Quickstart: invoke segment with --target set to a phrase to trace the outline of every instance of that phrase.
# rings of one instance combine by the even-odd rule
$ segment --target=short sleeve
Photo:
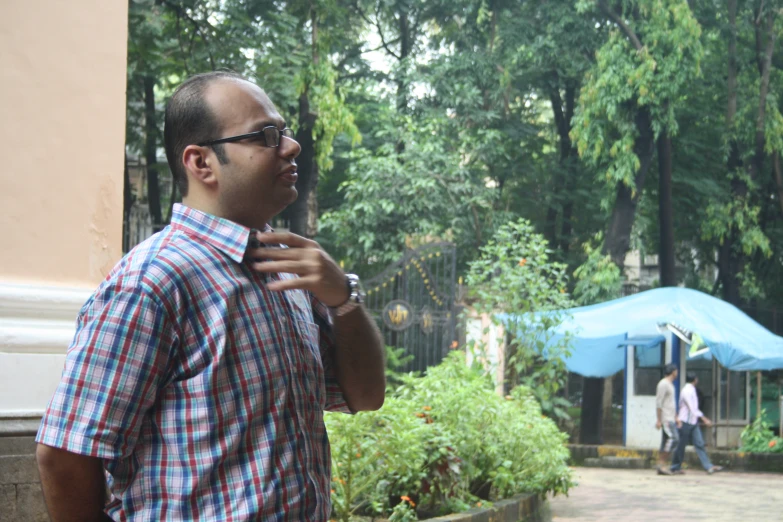
[[[664,402],[666,394],[666,389],[664,385],[664,380],[660,380],[656,388],[656,409],[663,409],[664,405]]]
[[[43,418],[36,440],[40,443],[79,454],[111,459],[117,459],[131,455],[138,439],[144,416],[155,403],[159,386],[164,379],[174,336],[163,307],[143,289],[106,289],[97,293],[84,307],[77,323],[77,332],[67,353],[64,371],[60,382]]]
[[[334,412],[353,413],[348,406],[341,388],[336,378],[334,366],[334,354],[336,346],[332,319],[327,306],[312,296],[311,300],[314,322],[318,325],[320,333],[319,340],[320,353],[324,370],[325,388],[326,393],[325,410]]]

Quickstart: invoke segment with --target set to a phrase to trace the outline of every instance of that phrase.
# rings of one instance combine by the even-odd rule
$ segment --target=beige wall
[[[76,315],[83,303],[121,255],[127,20],[128,2],[112,0],[0,0],[0,149],[2,153],[0,164],[0,521],[31,522],[49,520],[38,485],[33,438],[43,412],[62,374],[66,349],[74,335]]]
[[[0,144],[3,152],[0,178],[0,282],[41,284],[82,288],[93,287],[102,280],[121,255],[121,246],[127,28],[127,2],[107,0],[3,0],[0,27]]]

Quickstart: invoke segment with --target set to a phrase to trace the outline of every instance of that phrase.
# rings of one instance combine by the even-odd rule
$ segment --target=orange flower
[[[771,448],[775,447],[777,443],[778,442],[774,439],[770,441],[768,447]]]
[[[404,495],[400,497],[402,501],[408,502],[409,503],[411,507],[415,507],[416,504],[407,496]]]
[[[418,418],[422,418],[426,417],[426,414],[420,412],[415,414]]]
[[[458,346],[458,340],[457,342],[456,340],[451,343],[451,349],[456,349]]]
[[[519,261],[518,266],[522,267],[526,265],[527,262],[526,258],[523,258]]]
[[[360,458],[361,456],[361,454],[360,453],[356,453],[356,458]]]
[[[480,501],[476,503],[477,507],[481,507],[482,505],[482,501],[481,503]]]
[[[332,489],[330,490],[331,494],[333,494],[336,492],[334,491],[336,490]]]
[[[423,406],[423,408],[422,409],[426,411],[430,411],[433,409],[429,406]]]

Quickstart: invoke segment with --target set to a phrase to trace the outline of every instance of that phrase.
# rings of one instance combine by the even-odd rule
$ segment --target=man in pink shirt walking
[[[714,466],[706,453],[704,439],[699,424],[701,418],[707,427],[712,426],[712,421],[702,413],[699,408],[696,386],[698,382],[698,378],[694,372],[688,372],[686,376],[686,384],[681,391],[679,404],[678,419],[681,423],[679,430],[679,439],[671,467],[671,471],[676,474],[683,474],[681,466],[684,459],[685,449],[688,444],[693,444],[702,465],[709,474],[722,470],[722,466]]]

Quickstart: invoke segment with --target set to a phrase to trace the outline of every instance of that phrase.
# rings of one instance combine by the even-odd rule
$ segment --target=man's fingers
[[[315,282],[315,277],[311,276],[307,276],[303,277],[272,281],[267,284],[267,289],[275,291],[281,291],[295,289],[301,289],[310,290]]]
[[[252,266],[256,271],[268,273],[288,273],[300,275],[304,275],[313,272],[313,266],[309,263],[296,260],[283,260],[281,261],[265,261],[252,263]]]
[[[262,247],[249,252],[250,257],[255,259],[284,260],[290,260],[301,259],[306,251],[306,250],[294,248],[284,248]]]
[[[290,232],[259,232],[256,236],[261,243],[270,244],[281,244],[296,248],[320,248],[320,245],[316,242]]]

